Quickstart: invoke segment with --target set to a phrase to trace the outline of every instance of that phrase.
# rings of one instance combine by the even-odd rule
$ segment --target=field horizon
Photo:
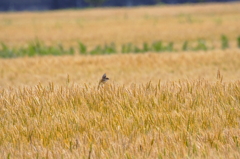
[[[0,42],[3,42],[12,47],[17,46],[22,46],[35,40],[39,40],[44,42],[48,45],[55,45],[60,43],[64,46],[77,46],[78,41],[84,42],[89,48],[114,42],[117,46],[128,43],[139,45],[145,42],[149,43],[160,40],[167,42],[173,42],[177,45],[181,44],[185,41],[196,41],[199,39],[203,39],[214,45],[219,45],[217,42],[222,35],[226,35],[233,47],[238,46],[234,42],[240,34],[239,28],[240,28],[239,20],[240,14],[239,8],[240,2],[232,2],[230,3],[213,3],[174,5],[143,6],[128,8],[104,8],[76,10],[67,10],[39,12],[34,12],[0,13],[0,26],[1,30],[0,38]]]

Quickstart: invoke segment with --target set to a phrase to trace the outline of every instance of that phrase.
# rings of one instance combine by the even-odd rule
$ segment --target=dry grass
[[[123,54],[92,56],[69,56],[55,57],[51,56],[43,57],[8,59],[0,59],[0,158],[164,158],[240,158],[240,49],[231,48],[231,49],[200,52],[187,52],[169,53]],[[161,39],[165,41],[181,42],[193,39],[204,38],[213,43],[224,33],[232,42],[240,34],[239,11],[240,3],[221,4],[145,7],[131,8],[84,10],[75,11],[71,10],[39,13],[0,13],[0,41],[13,45],[24,45],[36,37],[49,44],[60,42],[66,45],[74,45],[78,38],[89,46],[106,43],[115,42],[119,44],[130,42],[137,44]],[[98,82],[104,72],[111,79],[103,88],[97,89]]]
[[[230,49],[223,51],[219,50],[206,52],[164,53],[131,54],[125,55],[120,54],[114,55],[90,56],[81,56],[45,57],[6,59],[0,59],[0,88],[12,86],[16,87],[19,86],[32,86],[38,84],[39,82],[46,85],[50,82],[63,85],[66,84],[68,75],[71,83],[86,84],[93,86],[97,85],[100,77],[105,73],[110,76],[112,83],[122,85],[129,85],[133,83],[138,84],[144,83],[151,81],[156,84],[160,78],[163,81],[183,79],[187,79],[189,80],[203,78],[210,81],[215,81],[217,70],[220,69],[226,82],[240,80],[240,65],[239,61],[240,57],[240,49]]]
[[[51,85],[44,87],[40,85],[30,88],[1,90],[1,131],[0,135],[2,158],[6,158],[8,156],[16,158],[35,158],[39,157],[52,158],[156,158],[240,158],[239,137],[239,117],[240,113],[239,109],[240,91],[239,82],[223,83],[220,82],[210,83],[204,80],[195,80],[193,81],[185,81],[160,83],[156,85],[147,84],[141,85],[133,85],[130,87],[121,87],[110,85],[98,91],[93,87],[73,85],[68,87]]]
[[[54,57],[32,58],[1,60],[1,70],[0,113],[1,117],[0,124],[0,144],[1,158],[43,158],[171,158],[240,158],[240,97],[239,68],[240,50],[234,50],[221,51],[171,54],[167,53],[159,54],[151,53],[147,54],[129,55],[94,56]],[[97,91],[98,80],[105,71],[112,81]],[[217,78],[217,70],[221,71]]]
[[[114,42],[118,45],[130,42],[137,44],[141,44],[144,42],[152,42],[156,40],[162,40],[167,42],[171,41],[176,44],[180,43],[181,44],[186,40],[195,40],[201,38],[208,40],[209,44],[217,45],[222,34],[224,34],[232,41],[236,41],[236,37],[240,35],[240,9],[240,3],[234,2],[236,3],[214,4],[188,5],[172,6],[141,7],[133,8],[118,8],[74,10],[69,10],[49,12],[41,12],[31,13],[27,12],[23,13],[0,13],[0,41],[4,42],[12,46],[21,46],[37,38],[49,44],[63,43],[65,45],[75,45],[79,39],[90,47],[94,47],[99,44],[109,43]],[[236,46],[235,42],[231,45]]]

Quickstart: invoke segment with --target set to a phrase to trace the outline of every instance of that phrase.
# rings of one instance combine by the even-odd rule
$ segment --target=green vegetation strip
[[[29,43],[27,47],[13,48],[8,47],[5,43],[1,43],[0,50],[0,58],[9,58],[24,57],[29,56],[27,57],[37,56],[52,55],[56,56],[63,55],[73,55],[76,53],[86,55],[94,55],[109,54],[113,54],[118,52],[125,53],[142,53],[151,51],[156,52],[165,52],[180,51],[175,49],[174,48],[174,44],[173,42],[165,43],[161,41],[156,41],[151,44],[147,43],[146,42],[142,44],[142,47],[139,47],[131,43],[123,44],[120,49],[117,49],[116,45],[113,43],[102,46],[99,45],[94,48],[93,49],[88,51],[87,46],[81,42],[78,42],[78,48],[75,48],[71,47],[66,49],[61,45],[63,44],[59,44],[55,46],[46,46],[44,43],[37,40],[37,41]],[[190,46],[188,41],[184,41],[182,45],[182,51],[202,51],[200,50],[206,51],[215,48],[207,46],[206,41],[200,38],[195,46]],[[229,44],[228,39],[225,35],[221,35],[221,49],[225,49],[229,48]],[[237,39],[237,45],[239,49],[240,47],[240,35]]]

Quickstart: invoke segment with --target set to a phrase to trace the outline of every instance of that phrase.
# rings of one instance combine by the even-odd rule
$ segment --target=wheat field
[[[2,113],[0,138],[1,142],[1,156],[4,158],[71,158],[239,158],[239,105],[240,93],[239,82],[223,83],[220,80],[214,83],[210,83],[205,80],[196,80],[192,81],[184,81],[161,83],[155,85],[148,83],[141,85],[132,85],[128,87],[109,85],[98,91],[92,87],[75,85],[66,87],[62,86],[54,86],[54,84],[44,87],[40,84],[33,88],[28,88],[13,90],[1,91],[1,96]]]
[[[240,51],[232,49],[225,51],[216,51],[193,53],[165,53],[159,54],[153,53],[141,54],[96,56],[42,57],[1,60],[1,73],[0,112],[1,116],[0,127],[1,158],[116,158],[240,158],[240,85],[239,81],[240,71]],[[105,71],[111,80],[101,88],[97,89],[98,80]]]
[[[137,44],[146,41],[153,41],[162,38],[167,41],[172,41],[177,44],[183,40],[206,38],[210,43],[214,43],[223,34],[228,35],[232,47],[224,50],[217,49],[205,51],[165,52],[160,53],[150,52],[139,54],[121,54],[86,56],[81,55],[65,56],[24,57],[12,59],[0,59],[0,158],[86,158],[90,159],[107,158],[160,158],[170,159],[175,158],[223,158],[236,159],[240,157],[240,50],[236,47],[235,38],[240,35],[239,11],[240,3],[227,3],[225,4],[210,4],[124,8],[114,8],[58,11],[34,13],[0,13],[0,28],[4,31],[0,33],[0,40],[14,46],[24,45],[36,37],[49,44],[60,42],[64,45],[74,45],[76,40],[84,41],[90,47],[102,43],[115,41],[117,45],[128,42]],[[98,82],[105,72],[110,79],[108,82],[98,89]]]
[[[233,46],[237,45],[231,41],[235,41],[240,34],[240,2],[234,3],[226,3],[200,4],[196,5],[192,4],[186,5],[145,7],[125,8],[115,8],[72,10],[68,10],[45,12],[32,12],[10,13],[0,13],[0,42],[4,42],[11,46],[21,46],[35,39],[43,41],[47,44],[54,44],[61,43],[67,46],[72,46],[77,45],[77,41],[82,41],[90,48],[100,44],[108,44],[113,42],[117,45],[125,44],[129,42],[137,45],[146,42],[152,42],[158,40],[162,40],[166,42],[174,42],[176,45],[181,44],[186,40],[206,39],[209,43],[218,46],[217,42],[222,34],[227,35]]]

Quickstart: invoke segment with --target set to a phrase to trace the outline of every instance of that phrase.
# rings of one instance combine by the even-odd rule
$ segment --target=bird
[[[102,84],[106,83],[109,79],[106,75],[106,74],[105,72],[99,82],[98,87],[99,88],[101,84]]]

